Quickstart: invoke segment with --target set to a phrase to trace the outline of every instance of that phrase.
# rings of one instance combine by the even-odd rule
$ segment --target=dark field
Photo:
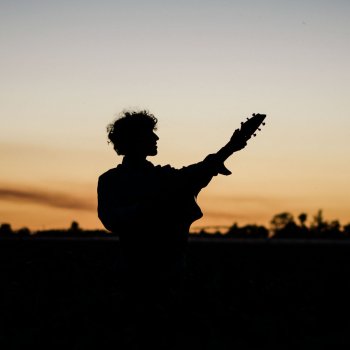
[[[330,348],[337,345],[350,348],[350,243],[337,241],[261,240],[235,240],[193,239],[190,243],[188,259],[188,287],[186,291],[186,299],[190,308],[183,321],[193,320],[182,348],[207,349],[270,349],[274,347],[297,349]],[[24,349],[30,346],[63,349],[123,349],[122,341],[125,330],[120,316],[121,300],[118,259],[118,241],[104,237],[104,239],[4,239],[0,241],[1,284],[0,297],[1,318],[0,349]]]

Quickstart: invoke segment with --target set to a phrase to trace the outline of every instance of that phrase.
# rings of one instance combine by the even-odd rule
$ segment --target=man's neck
[[[146,162],[146,156],[140,155],[128,155],[124,156],[123,162],[138,163],[142,163]]]
[[[123,161],[122,160],[123,165],[126,165],[130,167],[137,168],[142,168],[152,166],[152,163],[146,160],[146,157],[138,157],[127,155],[129,156],[124,156]]]

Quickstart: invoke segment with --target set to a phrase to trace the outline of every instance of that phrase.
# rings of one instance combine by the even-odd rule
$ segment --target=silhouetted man
[[[155,132],[158,119],[146,111],[127,111],[113,123],[108,126],[108,137],[118,155],[124,156],[121,164],[101,175],[98,182],[98,216],[106,229],[119,235],[123,255],[124,281],[128,297],[136,302],[144,298],[143,306],[160,304],[162,308],[171,307],[183,276],[184,258],[190,225],[196,220],[202,217],[202,212],[196,201],[197,196],[202,189],[207,186],[213,177],[219,174],[229,175],[230,173],[223,164],[224,159],[220,153],[209,155],[201,162],[177,169],[170,166],[154,165],[145,158],[157,155],[157,145],[158,137]],[[245,147],[246,142],[236,131],[231,138],[230,151],[237,151]]]

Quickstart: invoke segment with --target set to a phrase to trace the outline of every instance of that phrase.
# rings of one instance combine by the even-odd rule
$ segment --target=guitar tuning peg
[[[249,120],[249,118],[246,119]]]
[[[262,129],[258,128],[259,131],[262,131],[260,130]]]
[[[265,122],[263,122],[262,125],[265,125]]]
[[[254,137],[256,137],[256,134],[253,134]]]
[[[241,126],[242,125],[245,123],[241,122]]]

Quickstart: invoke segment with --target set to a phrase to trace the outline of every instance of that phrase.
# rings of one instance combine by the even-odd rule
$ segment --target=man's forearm
[[[242,136],[244,135],[240,134],[238,129],[237,129],[232,136],[229,142],[224,146],[215,154],[214,153],[213,157],[218,164],[218,173],[225,175],[229,175],[232,173],[225,167],[224,163],[232,154],[242,149],[246,146],[246,142],[247,140]]]

